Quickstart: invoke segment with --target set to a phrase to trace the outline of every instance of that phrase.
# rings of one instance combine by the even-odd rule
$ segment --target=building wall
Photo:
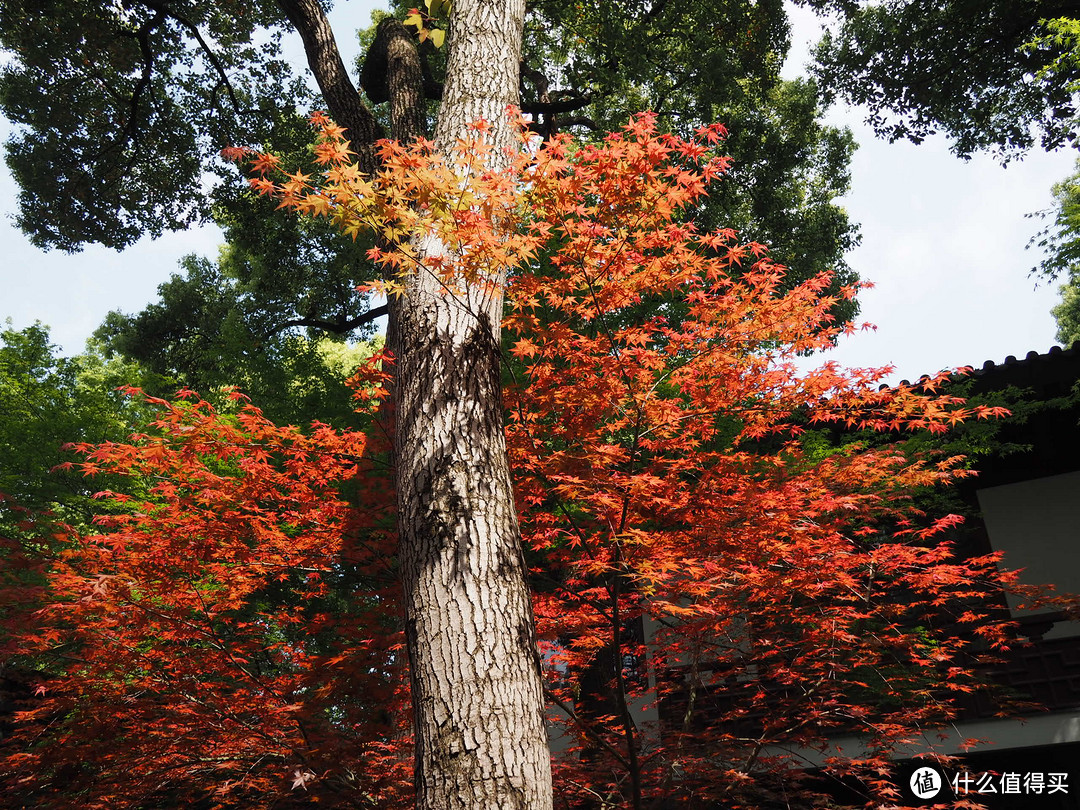
[[[1005,568],[1022,569],[1021,582],[1032,585],[1052,585],[1060,593],[1080,594],[1080,472],[1072,472],[977,490],[977,497],[992,549],[1005,552]],[[1059,622],[1043,637],[1049,639],[1080,636],[1080,622]],[[1022,599],[1010,594],[1009,605],[1015,617],[1040,613],[1039,609],[1019,610]]]

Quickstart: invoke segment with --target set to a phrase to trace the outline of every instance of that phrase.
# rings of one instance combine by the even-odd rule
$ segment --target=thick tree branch
[[[265,337],[270,337],[292,327],[299,327],[316,328],[334,334],[346,334],[359,327],[387,315],[389,311],[388,305],[382,305],[350,319],[333,321],[317,318],[307,317],[288,320],[275,326],[266,333]]]
[[[588,106],[594,100],[590,97],[579,97],[547,102],[531,103],[522,103],[521,110],[526,113],[535,115],[540,114],[549,115],[576,111]]]
[[[546,104],[550,102],[549,86],[549,82],[546,76],[543,72],[528,65],[522,60],[519,68],[521,77],[522,89],[524,91],[524,80],[529,80],[535,86],[537,99],[540,104]]]
[[[378,167],[373,143],[385,135],[381,127],[364,104],[346,70],[329,23],[318,0],[277,0],[278,4],[302,39],[310,68],[314,74],[331,116],[339,125],[346,128],[351,147],[357,155],[360,168],[370,174]]]
[[[556,116],[585,108],[595,99],[574,89],[551,92],[549,88],[549,81],[544,73],[521,62],[520,67],[522,97],[524,98],[524,84],[527,79],[535,88],[536,101],[521,101],[520,106],[522,112],[533,117],[533,123],[529,129],[540,134],[546,139],[552,137],[558,132],[560,124],[566,125],[566,122],[560,120]]]
[[[399,141],[408,142],[426,134],[426,119],[424,107],[423,73],[417,48],[412,38],[402,23],[395,19],[389,18],[379,25],[385,31],[387,38],[387,80],[390,96],[392,133]]]
[[[425,76],[415,39],[402,23],[394,18],[386,18],[379,23],[374,41],[365,59],[361,72],[361,82],[368,97],[375,103],[391,102],[391,126],[393,137],[404,143],[426,133],[426,119],[424,107],[425,89]]]
[[[149,38],[151,32],[165,20],[165,14],[158,10],[153,17],[142,24],[133,35],[138,41],[143,63],[141,74],[131,94],[129,103],[130,115],[119,136],[101,149],[98,156],[114,149],[122,150],[127,143],[138,145],[139,141],[138,123],[140,103],[143,95],[150,86],[155,60],[154,53]]]
[[[599,132],[603,129],[599,124],[589,117],[583,116],[576,116],[564,119],[561,122],[564,127],[581,126],[585,127],[595,132]]]

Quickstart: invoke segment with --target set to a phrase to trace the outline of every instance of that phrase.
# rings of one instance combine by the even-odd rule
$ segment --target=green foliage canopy
[[[124,0],[109,4],[0,0],[0,42],[12,56],[0,75],[0,105],[20,131],[8,145],[9,161],[21,190],[19,223],[37,245],[72,250],[89,241],[122,248],[144,233],[158,234],[210,216],[231,226],[239,216],[251,225],[251,211],[227,184],[206,195],[205,172],[221,171],[216,152],[228,143],[252,145],[291,154],[297,147],[297,113],[311,107],[312,99],[280,54],[276,36],[289,25],[284,3],[198,2],[194,0]],[[631,0],[596,5],[557,0],[542,0],[528,10],[521,104],[547,132],[570,128],[586,133],[617,129],[631,113],[648,108],[660,113],[662,125],[683,134],[702,124],[723,121],[732,132],[730,150],[740,167],[707,218],[771,246],[774,257],[803,278],[829,268],[846,284],[854,276],[842,257],[858,236],[836,199],[848,189],[851,136],[820,124],[822,109],[811,84],[781,82],[778,74],[789,45],[789,23],[781,0],[667,0],[646,4]],[[275,274],[277,289],[261,283],[251,299],[275,318],[292,308],[288,321],[303,319],[346,324],[364,311],[341,293],[340,274],[322,272],[327,264],[310,261],[313,242],[264,239],[258,261],[288,254],[295,264],[310,262],[308,272]],[[438,87],[442,53],[422,46],[433,87]],[[250,237],[257,228],[230,228],[229,242]],[[368,92],[377,101],[377,77],[370,77]],[[280,236],[287,226],[269,225]],[[327,253],[342,249],[328,241]]]
[[[985,149],[1005,160],[1039,143],[1049,150],[1075,141],[1076,115],[1074,85],[1080,74],[1076,60],[1067,58],[1071,43],[1043,23],[1080,12],[1080,3],[1052,0],[888,0],[864,4],[850,0],[804,0],[806,5],[840,14],[840,26],[817,46],[814,73],[830,99],[837,97],[870,110],[869,122],[879,135],[894,140],[905,138],[917,143],[934,132],[943,131],[953,142],[953,150],[962,157]]]
[[[140,405],[124,397],[116,388],[127,384],[154,384],[137,366],[116,359],[108,360],[92,346],[91,351],[72,358],[58,357],[46,327],[37,324],[18,331],[9,326],[0,333],[0,458],[0,493],[20,507],[39,514],[49,512],[69,522],[87,524],[98,508],[90,499],[103,483],[88,481],[81,473],[56,468],[78,457],[64,449],[68,442],[124,441],[146,413]]]
[[[209,200],[199,191],[204,172],[215,165],[218,150],[231,143],[263,144],[281,112],[310,97],[279,53],[278,37],[285,20],[276,3],[223,0],[214,3],[161,0],[3,0],[0,4],[0,45],[9,55],[0,71],[0,107],[19,130],[7,144],[7,162],[20,188],[18,223],[36,246],[74,251],[90,241],[121,249],[144,235],[184,228],[209,213]]]
[[[779,72],[790,46],[790,26],[783,2],[738,0],[661,0],[649,3],[633,0],[596,4],[562,0],[542,0],[531,5],[527,19],[521,106],[536,115],[541,133],[570,127],[583,134],[616,130],[634,113],[645,109],[657,113],[660,126],[684,136],[716,120],[725,124],[730,134],[724,150],[734,158],[733,171],[694,215],[703,228],[731,227],[744,239],[769,245],[772,258],[789,267],[791,285],[824,271],[836,274],[836,289],[857,279],[843,257],[858,241],[857,228],[836,200],[850,189],[850,160],[856,146],[849,131],[821,124],[824,109],[814,82],[781,80]],[[857,307],[853,303],[837,308],[836,317],[853,318]]]

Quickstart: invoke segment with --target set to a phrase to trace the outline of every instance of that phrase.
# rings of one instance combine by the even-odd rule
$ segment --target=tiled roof
[[[991,360],[986,360],[981,367],[975,371],[976,375],[989,373],[1002,368],[1022,364],[1032,365],[1056,360],[1062,358],[1075,358],[1080,352],[1080,340],[1065,348],[1056,345],[1051,347],[1047,353],[1041,354],[1036,351],[1029,351],[1022,360],[1018,360],[1016,356],[1012,355],[1007,356],[1003,362],[999,364]]]
[[[986,390],[1014,386],[1033,389],[1041,399],[1067,394],[1080,379],[1080,340],[1067,348],[1053,346],[1044,355],[1030,350],[1022,360],[1010,354],[1001,364],[987,359],[980,368],[974,369],[973,376],[976,380],[976,389]]]
[[[1020,360],[1014,355],[1009,355],[1000,363],[988,359],[979,367],[974,367],[971,375],[976,381],[976,390],[991,390],[1012,386],[1034,389],[1040,397],[1050,397],[1064,395],[1080,380],[1080,340],[1065,348],[1054,345],[1044,354],[1031,350]],[[902,384],[910,384],[909,380],[903,380]]]

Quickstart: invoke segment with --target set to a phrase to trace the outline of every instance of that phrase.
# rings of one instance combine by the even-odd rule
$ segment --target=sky
[[[876,287],[861,294],[861,319],[877,325],[845,340],[829,357],[849,367],[895,366],[890,382],[940,370],[1046,351],[1054,344],[1055,326],[1049,310],[1058,301],[1055,287],[1028,275],[1041,254],[1024,248],[1041,223],[1025,216],[1051,207],[1050,187],[1071,172],[1077,155],[1067,150],[1051,154],[1036,152],[1003,168],[986,155],[963,162],[951,154],[944,138],[932,138],[919,145],[881,142],[863,122],[859,111],[837,106],[828,114],[829,123],[850,126],[860,147],[854,158],[852,192],[841,201],[852,220],[861,224],[862,244],[848,255],[849,264]],[[210,226],[140,242],[121,253],[95,246],[73,255],[37,250],[12,224],[18,190],[4,168],[0,167],[0,321],[9,317],[17,329],[39,320],[51,327],[53,341],[67,354],[77,353],[110,309],[135,313],[156,298],[156,287],[177,271],[178,260],[187,253],[216,256],[221,234]],[[791,7],[794,45],[784,72],[788,78],[803,74],[811,43],[820,36],[821,24],[808,10]],[[344,51],[357,52],[351,32],[367,23],[373,2],[339,3],[330,18]],[[291,42],[286,53],[299,61],[303,58],[299,42]],[[7,140],[9,125],[0,119],[0,138]]]

